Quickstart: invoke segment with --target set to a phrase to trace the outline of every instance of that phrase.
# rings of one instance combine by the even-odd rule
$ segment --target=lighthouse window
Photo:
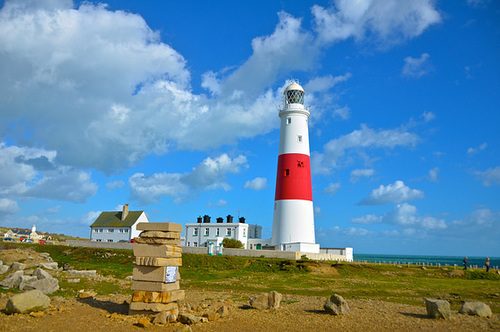
[[[298,167],[300,168],[304,167],[303,162],[302,161],[298,161]]]
[[[291,175],[290,174],[290,170],[289,169],[285,169],[284,175],[287,176]]]
[[[287,101],[289,104],[294,103],[304,104],[304,92],[299,90],[290,90],[286,92]]]
[[[298,135],[297,140],[299,143],[302,142],[302,135]]]
[[[287,124],[291,124],[292,120],[291,118],[287,118]]]

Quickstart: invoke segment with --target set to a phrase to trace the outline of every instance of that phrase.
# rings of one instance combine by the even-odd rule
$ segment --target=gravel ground
[[[427,318],[424,303],[420,306],[416,306],[369,300],[348,300],[351,312],[344,316],[332,316],[325,313],[322,307],[326,299],[321,297],[285,295],[281,307],[277,310],[260,311],[248,308],[248,299],[257,294],[247,294],[231,292],[211,292],[187,290],[185,303],[189,303],[195,315],[200,315],[204,312],[217,309],[224,300],[231,305],[230,315],[214,322],[202,323],[191,326],[193,331],[322,331],[340,330],[355,331],[500,331],[500,318],[498,314],[489,319],[463,315],[456,313],[448,320]],[[0,297],[0,331],[113,331],[145,330],[137,325],[139,318],[127,315],[128,305],[123,301],[128,301],[131,297],[120,295],[109,295],[85,300],[53,298],[51,307],[39,314],[33,315],[6,315],[4,311],[8,296]],[[177,331],[182,326],[179,322],[167,325],[151,325],[147,330]]]

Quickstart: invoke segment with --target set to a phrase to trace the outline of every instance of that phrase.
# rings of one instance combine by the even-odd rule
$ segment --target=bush
[[[243,249],[243,245],[241,241],[234,239],[229,238],[225,238],[222,243],[224,248],[230,248]]]

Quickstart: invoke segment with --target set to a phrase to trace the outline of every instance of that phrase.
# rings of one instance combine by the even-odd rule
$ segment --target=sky
[[[294,79],[303,86],[311,113],[309,126],[316,241],[323,247],[354,247],[354,254],[394,254],[500,256],[500,2],[491,0],[428,1],[365,0],[309,1],[130,1],[13,0],[0,2],[0,226],[36,228],[41,231],[89,237],[91,224],[101,212],[119,210],[128,202],[131,211],[144,210],[151,222],[191,223],[206,213],[214,219],[230,214],[263,227],[263,238],[271,238],[280,122],[278,114],[283,89]]]

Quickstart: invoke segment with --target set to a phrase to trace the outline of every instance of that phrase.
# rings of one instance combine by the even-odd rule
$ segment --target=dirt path
[[[200,315],[205,311],[214,310],[220,302],[229,300],[232,305],[229,315],[214,322],[200,323],[192,326],[193,331],[309,331],[345,330],[350,331],[386,330],[395,331],[500,331],[500,319],[499,314],[490,319],[461,315],[455,312],[451,320],[438,320],[426,318],[425,306],[415,306],[368,300],[348,300],[351,311],[347,316],[332,316],[325,313],[322,308],[325,298],[289,295],[284,296],[284,301],[281,307],[276,311],[248,309],[248,298],[256,294],[247,294],[228,292],[209,292],[188,290],[186,302],[195,310],[193,314]],[[130,300],[127,296],[114,295],[112,296],[99,296],[95,299],[71,299],[53,298],[51,306],[38,317],[30,315],[6,315],[4,311],[7,297],[0,298],[0,331],[105,331],[132,331],[145,329],[136,325],[139,317],[127,316],[128,306],[124,301]],[[151,325],[147,330],[177,331],[183,324],[175,323],[168,325]]]

